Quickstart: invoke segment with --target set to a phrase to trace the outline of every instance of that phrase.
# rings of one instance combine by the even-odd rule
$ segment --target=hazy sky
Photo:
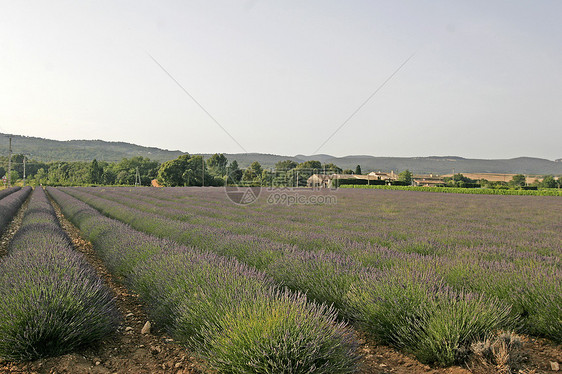
[[[478,158],[505,158],[531,156],[553,159],[562,157],[562,0],[511,1],[428,1],[278,0],[258,1],[0,1],[0,132],[57,139],[98,139],[127,142],[190,152],[257,152],[289,155],[314,153],[409,56],[414,55],[318,152],[339,156],[357,154],[392,156],[454,155]],[[150,56],[166,69],[221,125],[215,123]]]

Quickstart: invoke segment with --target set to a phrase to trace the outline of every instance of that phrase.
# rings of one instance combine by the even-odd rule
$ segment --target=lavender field
[[[8,254],[0,259],[0,359],[27,360],[67,353],[100,340],[114,332],[118,324],[118,316],[112,295],[92,268],[79,253],[74,251],[72,244],[60,226],[54,211],[43,189],[37,187],[32,194],[20,227],[10,244]],[[11,206],[14,213],[30,191],[31,187],[26,187],[0,200],[0,207]]]
[[[331,190],[338,201],[332,205],[289,205],[273,204],[266,191],[255,204],[243,206],[232,203],[221,188],[65,188],[48,191],[64,210],[69,201],[80,200],[112,220],[120,221],[154,239],[141,239],[142,244],[158,239],[170,242],[168,247],[185,246],[196,253],[214,254],[222,261],[236,261],[235,268],[245,266],[244,274],[259,274],[260,282],[270,282],[276,288],[290,293],[280,298],[303,304],[298,299],[306,294],[306,304],[318,308],[322,304],[331,307],[337,318],[381,342],[413,354],[422,362],[446,366],[466,360],[472,343],[500,330],[509,330],[562,342],[562,201],[559,197],[432,194],[407,191],[363,190]],[[172,261],[147,250],[151,245],[141,245],[143,251],[121,251],[108,255],[108,262],[117,271],[159,281],[165,289],[174,289],[151,261]],[[202,343],[201,330],[191,329],[191,321],[177,317],[170,325],[174,331],[208,357],[219,355],[212,343]],[[238,350],[247,351],[239,335],[221,338],[230,342],[231,352],[221,352],[222,357],[235,357]],[[108,239],[97,229],[90,228],[93,242],[105,243]],[[174,313],[179,315],[194,308],[185,299]],[[199,323],[215,324],[216,317],[195,314]],[[165,302],[146,294],[146,300],[156,305],[169,305]],[[333,332],[344,340],[349,354],[349,337]],[[155,308],[154,315],[173,315]],[[315,312],[329,319],[330,310]],[[269,313],[278,306],[267,302]],[[253,293],[252,300],[264,298]],[[346,363],[350,369],[355,357]],[[315,192],[299,190],[304,195]]]
[[[48,192],[65,214],[93,244],[108,268],[115,276],[124,277],[129,288],[139,294],[151,317],[158,325],[205,360],[209,367],[220,372],[247,373],[289,372],[294,373],[352,373],[358,370],[360,358],[357,341],[352,330],[345,322],[337,321],[337,311],[332,307],[309,300],[305,294],[283,288],[264,272],[231,258],[137,231],[122,222],[103,216],[96,210],[68,194],[49,187]]]

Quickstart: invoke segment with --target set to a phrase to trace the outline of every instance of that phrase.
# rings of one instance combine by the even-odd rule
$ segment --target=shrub
[[[221,372],[242,373],[269,372],[314,373],[349,373],[357,371],[360,356],[357,351],[357,343],[344,323],[336,323],[334,309],[307,301],[306,297],[285,291],[277,291],[273,281],[257,270],[236,260],[184,246],[139,232],[120,222],[109,219],[80,201],[56,189],[48,190],[69,217],[90,237],[103,258],[113,261],[111,268],[125,270],[126,282],[146,303],[151,316],[160,326],[170,331],[173,337],[192,348],[207,359],[211,367]],[[141,258],[134,254],[145,243],[152,249]],[[131,216],[137,223],[144,219],[143,215]],[[248,345],[249,338],[255,339]],[[136,243],[129,239],[135,237]]]
[[[281,292],[270,291],[249,300],[237,303],[223,313],[217,322],[207,324],[203,330],[205,339],[200,349],[212,366],[220,372],[241,373],[350,373],[357,371],[358,359],[356,352],[358,347],[350,330],[342,323],[336,323],[336,313],[332,308],[308,302],[304,296]]]
[[[350,293],[350,303],[356,307],[358,319],[363,323],[365,329],[383,342],[411,352],[422,362],[447,366],[463,360],[468,348],[472,342],[485,336],[500,328],[510,327],[514,322],[510,317],[510,307],[494,299],[471,293],[455,291],[445,285],[439,277],[429,272],[412,269],[394,269],[376,270],[364,274],[361,283],[354,287]]]
[[[79,347],[99,340],[113,332],[117,326],[117,316],[112,297],[101,281],[91,270],[86,268],[80,255],[61,250],[58,246],[34,252],[22,251],[7,257],[0,265],[0,357],[7,359],[26,360],[67,353]]]
[[[31,187],[28,186],[22,189],[18,188],[14,190],[14,188],[7,190],[2,191],[4,192],[11,191],[11,193],[4,196],[0,201],[0,233],[4,231],[18,211],[21,206],[28,196],[31,191]]]
[[[348,256],[322,251],[315,252],[295,251],[285,252],[287,253],[276,261],[267,269],[267,273],[277,281],[293,290],[297,290],[306,293],[309,298],[334,306],[339,311],[341,315],[350,318],[351,316],[347,315],[348,307],[346,303],[348,294],[352,285],[357,282],[362,266]]]
[[[0,190],[0,199],[2,199],[12,193],[16,192],[22,188],[18,186],[14,186],[16,187],[7,188],[2,190]]]
[[[118,323],[117,313],[112,295],[82,256],[73,251],[69,240],[60,227],[53,210],[42,189],[38,188],[33,195],[21,226],[10,244],[10,253],[0,264],[0,358],[25,360],[67,353],[79,347],[99,340],[115,330]]]

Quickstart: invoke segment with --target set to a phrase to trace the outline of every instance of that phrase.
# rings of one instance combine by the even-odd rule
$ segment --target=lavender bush
[[[18,186],[14,186],[16,187],[5,188],[7,189],[0,190],[0,199],[2,199],[10,194],[20,190],[22,188]]]
[[[335,310],[308,301],[304,295],[296,295],[286,291],[279,291],[275,283],[263,273],[237,261],[141,233],[120,222],[109,219],[80,201],[56,189],[49,188],[48,192],[55,199],[69,219],[74,222],[93,243],[110,268],[121,272],[129,286],[142,297],[151,315],[160,326],[166,328],[175,338],[191,347],[205,357],[212,368],[227,372],[276,372],[285,367],[296,373],[349,373],[357,371],[359,359],[356,342],[350,330],[342,323],[335,323]],[[169,226],[160,231],[180,235],[175,226]],[[143,222],[143,216],[132,220],[137,226]],[[245,336],[253,339],[250,345]],[[226,332],[233,333],[225,337]]]
[[[10,254],[5,257],[0,265],[0,357],[7,359],[26,360],[67,353],[79,347],[98,341],[115,331],[118,323],[118,315],[111,293],[81,255],[73,251],[70,241],[60,227],[54,212],[41,188],[37,188],[33,194],[21,226],[10,244]]]
[[[377,338],[415,353],[421,360],[446,365],[459,360],[472,340],[496,329],[510,327],[559,340],[560,303],[559,276],[548,276],[560,268],[560,225],[540,215],[542,207],[558,203],[557,198],[500,196],[438,196],[430,199],[424,194],[392,191],[377,191],[380,198],[372,211],[366,210],[372,195],[357,191],[340,193],[342,206],[329,207],[329,215],[326,207],[278,207],[258,206],[254,209],[229,205],[212,189],[108,189],[67,189],[67,191],[110,216],[131,224],[137,229],[186,244],[191,244],[258,266],[277,281],[318,301],[335,305],[340,316],[353,320]],[[519,222],[529,223],[520,217],[521,210],[535,216],[531,228],[509,224],[519,213]],[[403,303],[417,308],[413,318],[396,318]],[[406,284],[413,293],[406,301],[399,297]],[[508,261],[508,267],[487,266],[500,259]],[[420,275],[407,282],[399,276],[413,272]],[[405,204],[416,206],[418,210],[414,216],[404,209]],[[527,276],[538,270],[541,275],[537,281]],[[357,281],[360,276],[369,276],[373,282]],[[403,331],[399,338],[384,331]],[[459,301],[451,304],[441,294]],[[421,321],[416,331],[410,321]],[[475,324],[463,323],[470,316]],[[389,273],[382,278],[371,274]],[[416,336],[413,341],[406,341],[407,336]],[[427,281],[431,278],[439,279],[438,283]],[[510,216],[498,215],[498,210]],[[439,330],[440,323],[447,330]],[[401,300],[397,304],[388,300]]]
[[[411,352],[422,362],[448,366],[460,361],[465,358],[471,343],[498,329],[505,329],[513,326],[514,322],[510,315],[510,307],[498,301],[478,294],[456,291],[445,285],[441,278],[429,272],[403,268],[399,269],[394,269],[365,271],[361,277],[362,283],[352,289],[349,296],[351,304],[357,312],[357,317],[367,331],[382,341]]]
[[[336,311],[323,305],[309,303],[304,296],[278,291],[270,291],[249,300],[237,300],[221,314],[218,320],[207,323],[201,332],[204,340],[200,349],[211,364],[221,372],[242,373],[349,373],[355,372],[358,358],[355,354],[357,345],[352,334],[343,323],[336,323]]]
[[[0,234],[4,231],[18,211],[21,206],[28,196],[31,191],[31,187],[28,186],[22,189],[18,188],[14,191],[13,189],[5,190],[6,191],[11,191],[11,193],[4,196],[0,201]]]

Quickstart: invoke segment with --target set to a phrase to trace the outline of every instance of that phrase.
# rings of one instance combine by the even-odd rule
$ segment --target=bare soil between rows
[[[200,373],[210,373],[202,361],[184,347],[176,343],[162,331],[154,328],[147,335],[140,332],[149,319],[137,295],[129,291],[120,280],[111,275],[95,252],[91,243],[82,238],[78,229],[62,215],[59,207],[51,200],[63,228],[74,244],[76,250],[82,253],[115,295],[115,299],[122,316],[122,323],[116,333],[98,344],[64,356],[48,358],[27,362],[0,362],[0,373],[29,373],[44,374],[77,373],[99,374],[114,373],[171,373],[175,374]],[[468,363],[465,367],[433,368],[420,362],[414,358],[368,339],[363,339],[361,350],[365,357],[361,373],[386,374],[390,373],[403,374],[471,374],[499,373],[494,367]],[[519,373],[553,373],[550,362],[562,363],[562,346],[554,344],[546,340],[524,337],[524,355],[528,358]],[[9,242],[19,227],[28,201],[26,201],[0,240],[0,256],[5,255]]]

